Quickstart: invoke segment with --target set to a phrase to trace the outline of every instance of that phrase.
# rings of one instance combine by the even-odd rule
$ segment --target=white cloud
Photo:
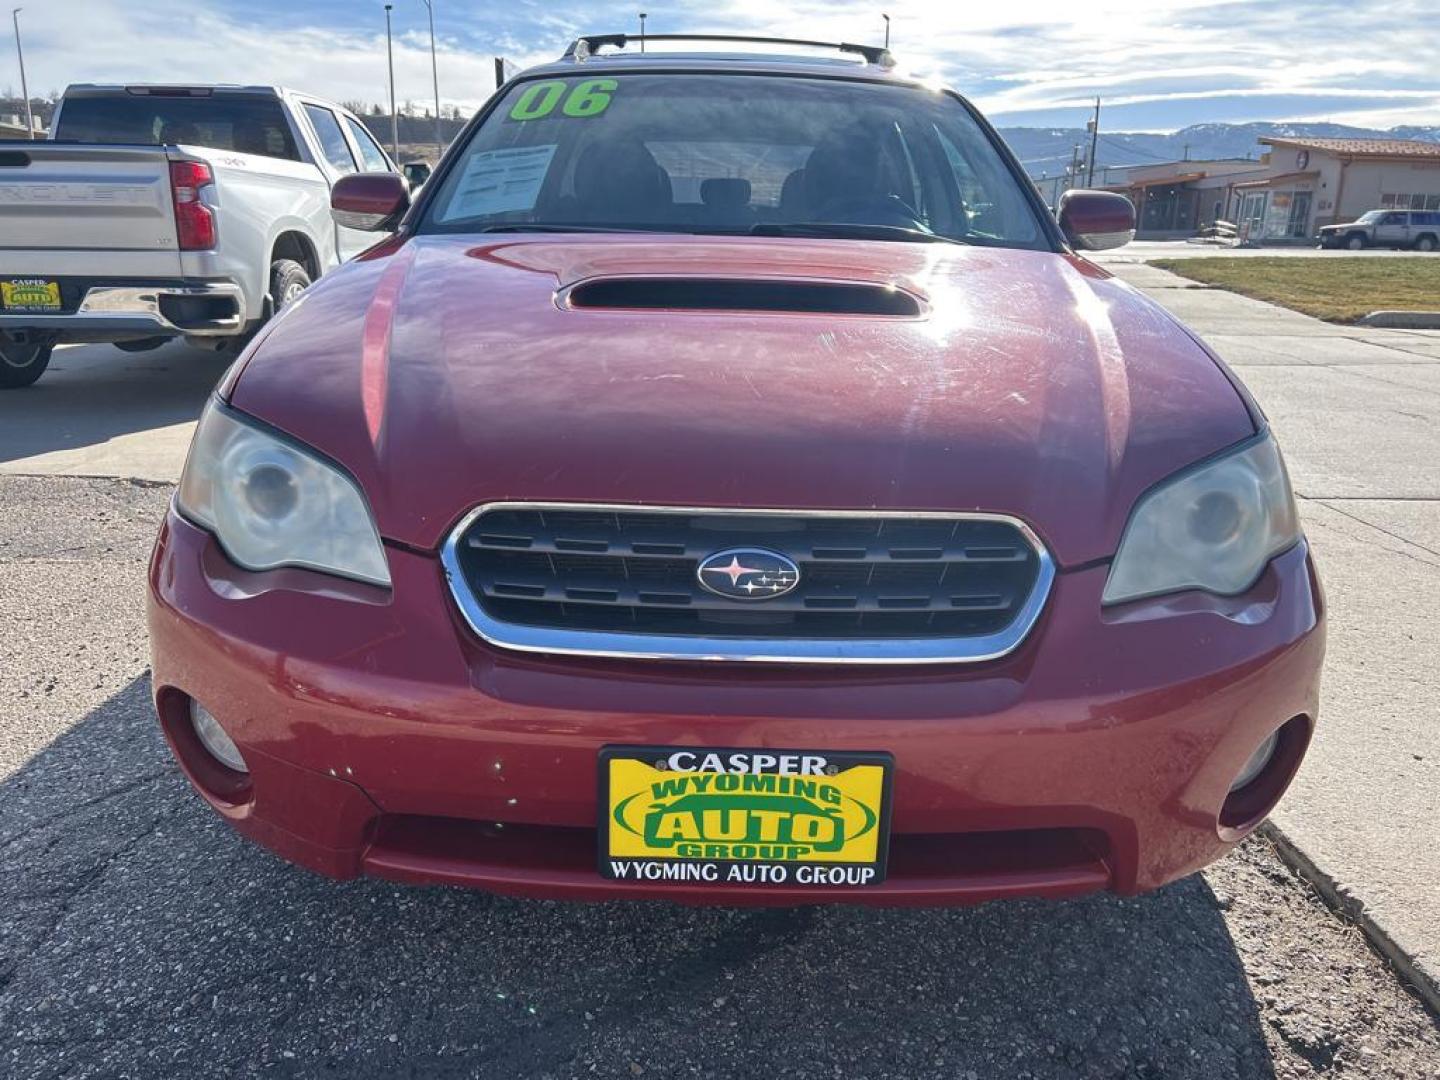
[[[206,4],[179,5],[138,0],[71,0],[26,9],[21,16],[31,93],[45,93],[75,82],[217,82],[283,85],[336,99],[380,103],[389,101],[383,11],[373,32],[317,27],[284,27],[239,18]],[[492,55],[459,47],[445,39],[437,52],[444,102],[473,110],[494,86]],[[413,100],[421,109],[431,105],[432,87],[428,34],[409,29],[395,38],[394,56],[398,101]],[[4,68],[0,85],[20,85]]]
[[[1063,113],[1079,121],[1088,100],[1098,93],[1136,127],[1163,127],[1167,102],[1190,122],[1199,103],[1215,98],[1218,119],[1284,119],[1315,115],[1424,123],[1440,92],[1433,60],[1438,42],[1415,31],[1434,22],[1421,0],[1307,0],[1048,0],[1032,0],[1022,5],[886,0],[884,5],[830,0],[676,0],[649,6],[652,33],[686,29],[878,42],[882,8],[891,14],[895,49],[909,68],[941,75],[993,115]],[[72,81],[224,81],[285,84],[340,99],[381,102],[387,99],[383,15],[379,2],[296,10],[276,7],[282,0],[253,0],[244,7],[197,0],[181,6],[165,0],[35,0],[23,15],[33,91],[57,89]],[[441,92],[446,103],[473,109],[493,87],[492,52],[525,64],[554,57],[579,30],[633,29],[634,11],[591,3],[563,4],[516,0],[465,8],[452,0],[438,0]],[[399,4],[395,59],[398,97],[424,107],[431,97],[428,40],[416,5]],[[0,67],[0,85],[14,81]]]

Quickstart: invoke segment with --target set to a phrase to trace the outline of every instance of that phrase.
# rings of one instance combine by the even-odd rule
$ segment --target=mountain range
[[[1385,130],[1319,122],[1260,122],[1239,124],[1219,123],[1196,124],[1171,133],[1140,133],[1108,132],[1102,127],[1097,144],[1096,167],[1148,164],[1188,159],[1258,158],[1266,149],[1256,141],[1263,136],[1368,139],[1409,139],[1440,143],[1440,126],[1399,126]],[[1071,161],[1074,147],[1080,146],[1082,157],[1089,152],[1090,134],[1083,128],[1002,127],[998,130],[1033,178],[1062,174]]]
[[[1321,122],[1257,122],[1249,123],[1201,123],[1169,133],[1107,131],[1102,127],[1097,144],[1097,167],[1149,164],[1181,160],[1258,158],[1265,148],[1256,141],[1262,136],[1370,139],[1411,139],[1440,143],[1440,125],[1409,125],[1380,129]],[[1082,157],[1088,153],[1090,136],[1084,128],[1001,126],[998,130],[1034,179],[1063,175],[1077,145]],[[433,137],[434,124],[427,116],[399,116],[401,143],[421,146]],[[389,114],[371,113],[358,103],[351,105],[377,138],[388,143],[390,136]],[[24,105],[19,99],[0,97],[0,117],[23,114]],[[32,100],[37,119],[47,122],[54,108],[53,101]],[[462,125],[461,119],[442,119],[443,138],[452,139]]]

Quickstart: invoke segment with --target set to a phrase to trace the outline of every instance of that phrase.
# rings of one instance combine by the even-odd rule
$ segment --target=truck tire
[[[1415,250],[1423,252],[1434,252],[1437,248],[1437,239],[1434,235],[1428,234],[1424,234],[1417,238],[1414,245]]]
[[[298,262],[288,259],[278,259],[271,263],[270,288],[271,313],[277,315],[297,299],[302,292],[312,284],[308,271]]]
[[[0,339],[0,389],[16,389],[26,387],[34,383],[46,371],[53,349],[53,344],[46,342],[13,343]]]
[[[1365,235],[1358,233],[1348,235],[1344,243],[1344,247],[1349,250],[1361,250],[1367,246]]]

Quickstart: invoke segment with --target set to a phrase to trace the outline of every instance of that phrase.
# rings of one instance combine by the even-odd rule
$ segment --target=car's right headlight
[[[302,567],[388,587],[391,581],[384,549],[365,497],[350,476],[312,450],[266,429],[212,398],[202,415],[176,495],[176,506],[183,515],[214,534],[227,555],[242,568],[259,571],[289,566]]]
[[[1268,432],[1241,447],[1179,474],[1141,496],[1130,516],[1103,593],[1103,603],[1111,604],[1190,588],[1225,595],[1236,595],[1252,586],[1272,558],[1294,544],[1301,536],[1294,499],[1279,449]]]

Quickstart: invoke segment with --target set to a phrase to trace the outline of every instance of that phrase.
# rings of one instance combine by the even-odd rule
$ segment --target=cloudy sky
[[[1096,94],[1105,100],[1104,126],[1110,130],[1171,130],[1197,122],[1307,119],[1385,126],[1404,123],[1440,124],[1440,15],[1433,0],[1015,0],[1004,2],[893,0],[857,3],[846,0],[656,0],[630,5],[555,0],[435,0],[442,101],[471,109],[493,85],[491,56],[499,53],[523,65],[556,56],[576,31],[633,30],[637,10],[648,10],[650,31],[736,32],[878,42],[883,10],[893,18],[892,45],[908,68],[939,75],[971,97],[1000,125],[1081,125]],[[386,97],[383,4],[377,0],[252,0],[248,3],[164,0],[30,0],[21,15],[30,89],[42,94],[79,81],[218,81],[283,84],[340,99],[379,102]],[[395,0],[397,96],[420,103],[431,97],[424,0]],[[20,85],[7,19],[0,27],[0,89]]]

